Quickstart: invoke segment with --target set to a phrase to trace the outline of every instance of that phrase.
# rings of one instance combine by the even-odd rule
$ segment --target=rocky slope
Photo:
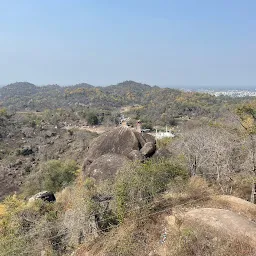
[[[29,174],[37,171],[41,163],[53,159],[70,159],[74,160],[80,165],[83,161],[84,155],[88,148],[90,141],[98,135],[84,130],[69,130],[45,123],[32,127],[29,123],[25,124],[19,113],[9,118],[0,119],[0,131],[1,135],[0,140],[0,199],[3,199],[7,195],[14,193],[16,191],[18,192],[24,180]]]

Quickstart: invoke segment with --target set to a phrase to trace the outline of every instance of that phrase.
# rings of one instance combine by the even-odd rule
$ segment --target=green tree
[[[97,125],[99,122],[98,116],[93,112],[89,112],[86,117],[86,119],[89,125]]]
[[[7,109],[5,108],[0,108],[0,117],[6,117],[7,115]]]
[[[25,196],[29,196],[43,190],[46,190],[54,192],[58,191],[73,182],[76,177],[77,173],[77,166],[75,161],[67,161],[63,162],[59,160],[51,160],[42,164],[39,171],[30,175],[27,180],[23,186],[23,192]]]
[[[57,191],[71,183],[75,178],[76,177],[76,173],[77,167],[75,161],[68,161],[64,162],[64,163],[58,160],[51,160],[42,165],[42,185],[44,189],[49,190],[54,192]]]
[[[146,204],[152,200],[154,196],[166,190],[168,186],[168,184],[172,181],[178,176],[184,179],[188,178],[188,172],[179,164],[166,159],[160,159],[156,160],[150,160],[142,164],[134,163],[126,168],[118,174],[115,185],[115,195],[117,207],[117,214],[120,221],[122,221],[126,213],[127,207],[132,208]]]

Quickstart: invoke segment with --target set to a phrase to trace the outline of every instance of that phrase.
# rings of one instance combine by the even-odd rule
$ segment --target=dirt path
[[[40,116],[44,113],[43,112],[31,111],[17,111],[16,114],[25,115],[31,115],[32,114]]]
[[[134,106],[125,106],[120,108],[120,113],[121,113],[130,112],[128,111],[139,109],[143,107],[144,106],[138,105]]]
[[[92,132],[94,132],[98,134],[101,134],[112,129],[111,127],[97,126],[89,127],[91,126],[66,126],[62,128],[64,129],[68,129],[66,130],[75,129],[82,130]]]

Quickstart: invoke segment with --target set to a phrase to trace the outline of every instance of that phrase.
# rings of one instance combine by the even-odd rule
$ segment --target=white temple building
[[[166,127],[166,131],[164,132],[158,132],[156,128],[156,132],[155,135],[156,139],[168,138],[172,138],[176,136],[172,133],[173,132],[167,130],[167,125]]]

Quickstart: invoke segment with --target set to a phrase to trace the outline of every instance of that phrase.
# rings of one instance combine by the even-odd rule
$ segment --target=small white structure
[[[141,133],[142,131],[142,125],[140,120],[138,120],[136,124],[136,128],[137,132]]]
[[[167,125],[166,127],[166,131],[164,132],[158,132],[156,128],[155,138],[157,139],[168,138],[172,138],[176,136],[172,133],[173,132],[167,130]]]

